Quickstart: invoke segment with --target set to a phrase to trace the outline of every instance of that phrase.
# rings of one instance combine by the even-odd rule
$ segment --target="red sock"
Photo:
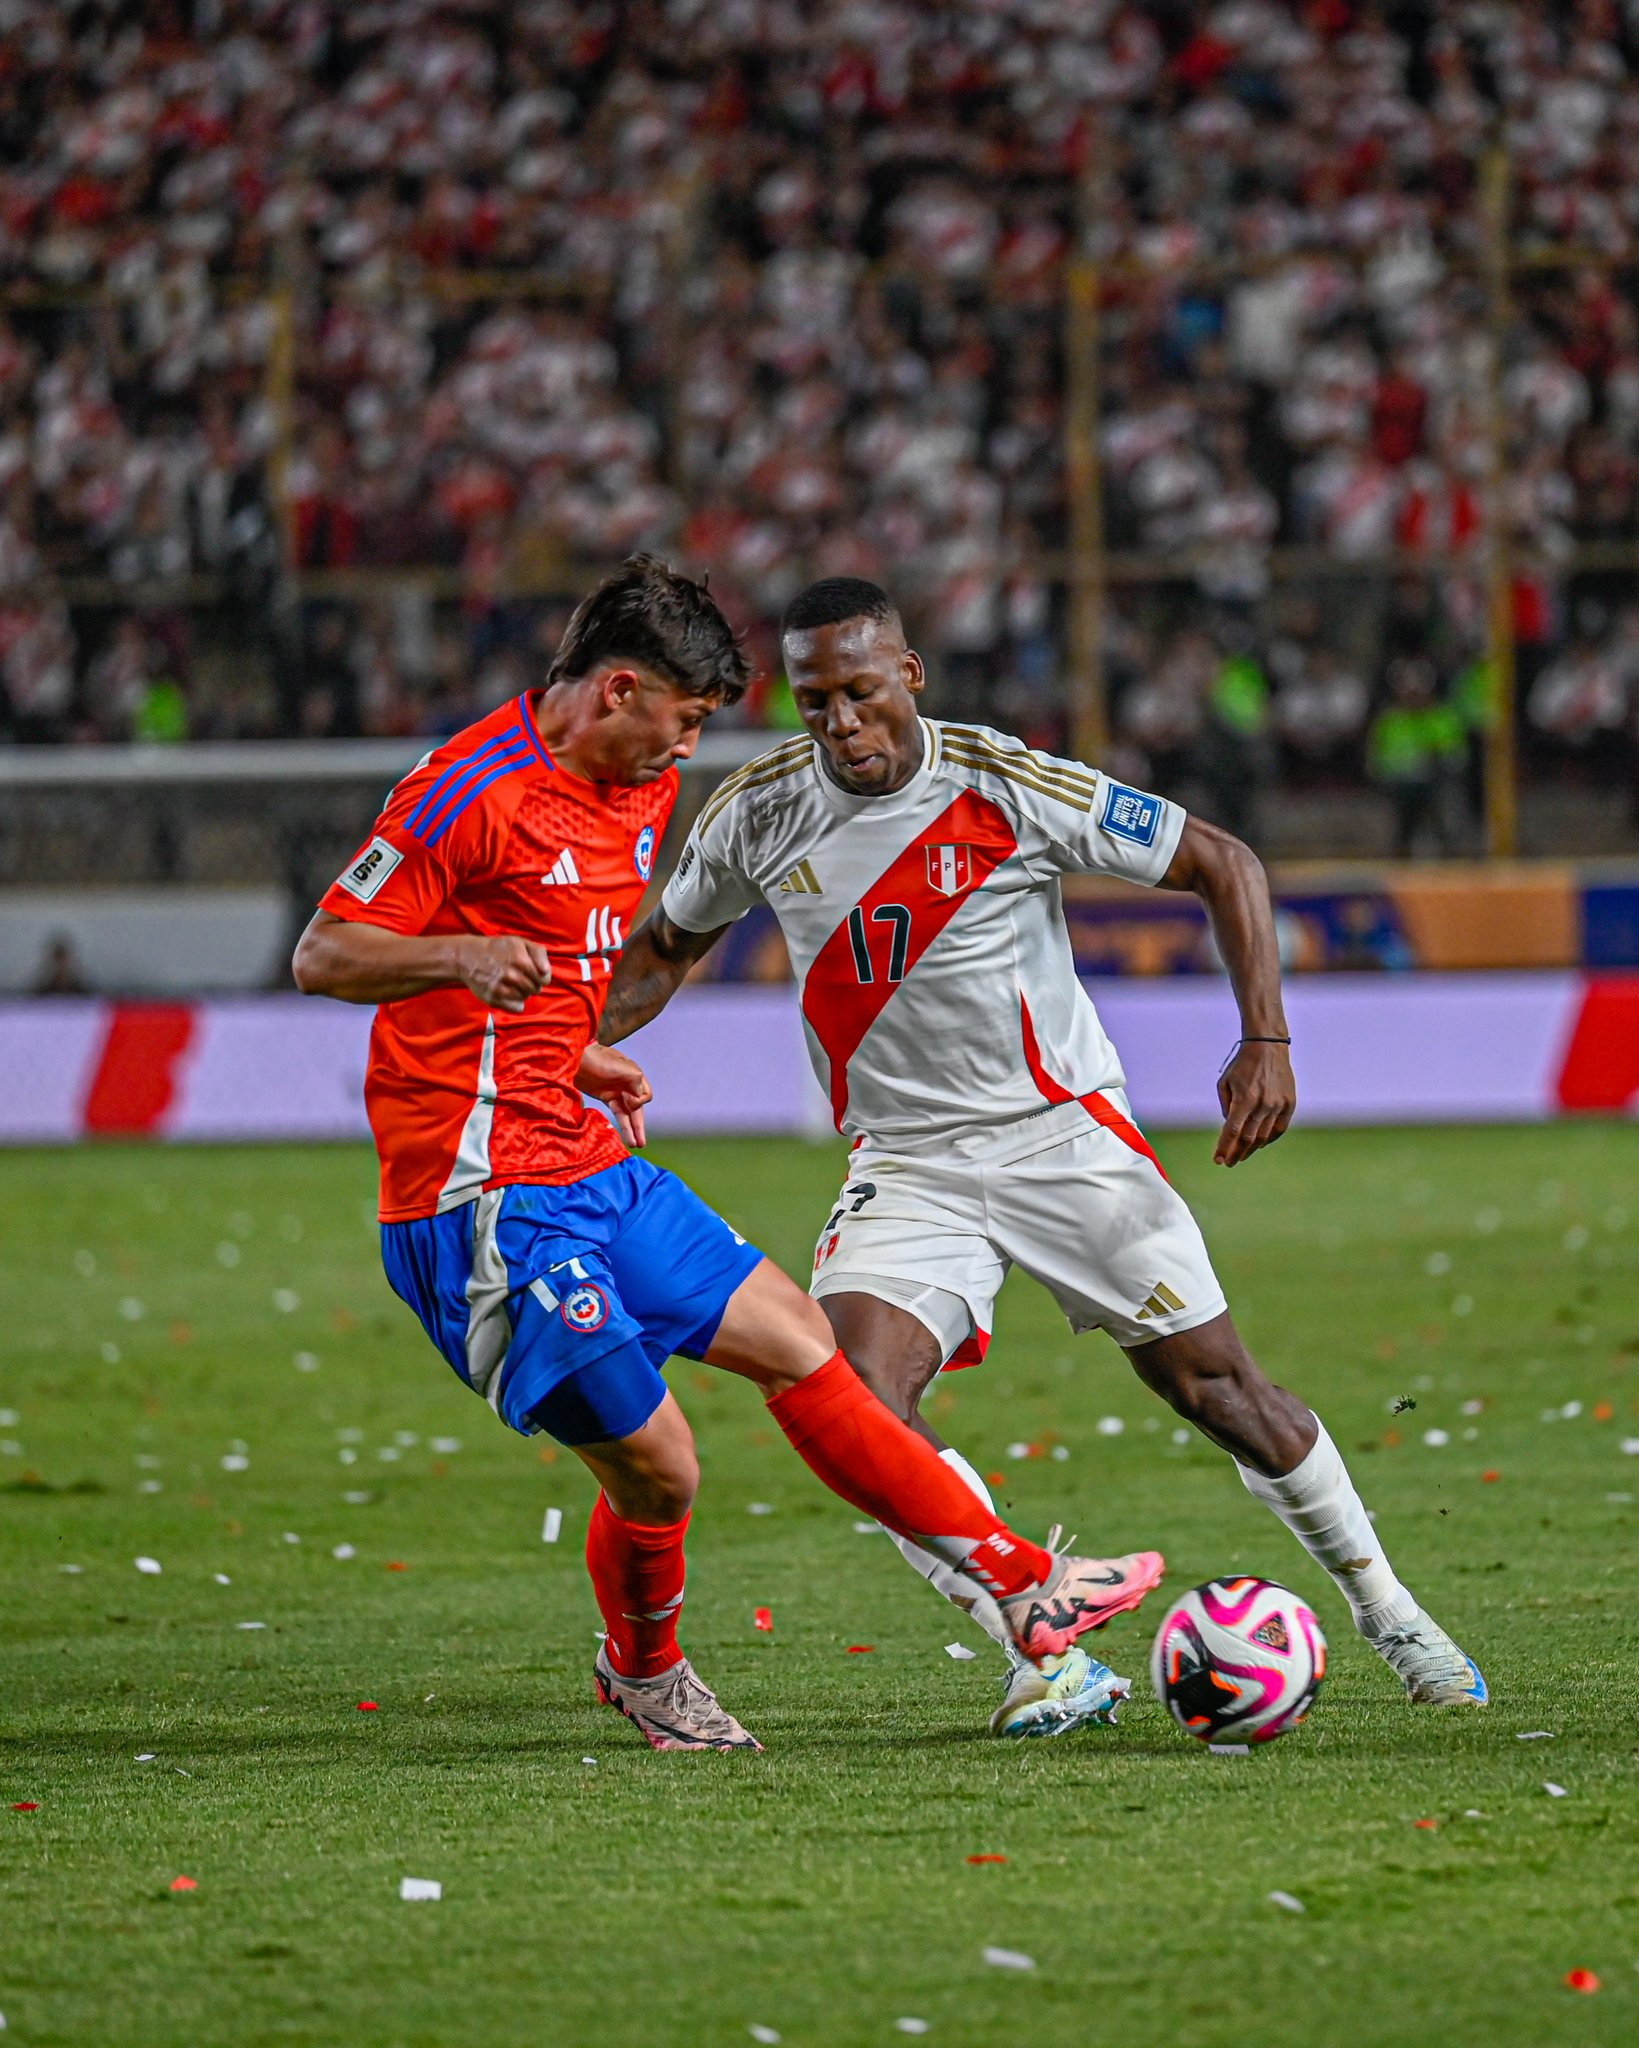
[[[637,1524],[618,1518],[600,1490],[588,1527],[586,1557],[598,1605],[607,1629],[606,1649],[612,1666],[622,1676],[640,1678],[656,1676],[673,1666],[682,1655],[675,1631],[685,1585],[684,1538],[690,1517],[662,1527]]]
[[[768,1400],[769,1409],[800,1456],[827,1486],[852,1504],[972,1576],[988,1590],[1005,1598],[1046,1581],[1054,1564],[1048,1552],[1013,1533],[986,1508],[925,1440],[903,1423],[863,1384],[840,1349],[821,1369]]]

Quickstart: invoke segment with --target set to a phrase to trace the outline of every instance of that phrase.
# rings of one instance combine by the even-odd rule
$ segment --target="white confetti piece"
[[[545,1512],[542,1531],[542,1541],[546,1544],[556,1544],[560,1538],[563,1520],[562,1510],[556,1507],[549,1507]]]
[[[260,1621],[243,1621],[235,1625],[239,1631],[260,1631],[266,1629],[267,1624]]]
[[[1209,1754],[1220,1756],[1244,1756],[1250,1754],[1250,1744],[1224,1744],[1214,1743],[1208,1745]]]
[[[1029,1444],[1021,1440],[1010,1443],[1006,1448],[1006,1456],[1012,1460],[1022,1460],[1027,1458],[1029,1454]]]
[[[946,1655],[955,1661],[972,1661],[976,1659],[977,1654],[971,1647],[959,1642],[952,1642],[944,1646]]]
[[[356,1444],[362,1441],[364,1432],[357,1428],[343,1428],[336,1432],[338,1442]]]
[[[293,1313],[300,1308],[300,1298],[294,1291],[288,1288],[274,1289],[271,1299],[273,1307],[280,1313]]]
[[[1301,1915],[1306,1909],[1302,1901],[1291,1894],[1282,1890],[1273,1890],[1267,1894],[1268,1901],[1282,1910]]]
[[[923,2035],[929,2031],[929,2022],[919,2017],[907,2016],[895,2019],[894,2026],[897,2031],[910,2035]]]
[[[378,1448],[376,1455],[381,1462],[396,1462],[402,1459],[402,1451],[398,1446],[388,1445]]]
[[[357,1450],[350,1446],[343,1446],[338,1453],[339,1462],[344,1466],[350,1466],[357,1462],[358,1454]]]
[[[299,1545],[302,1540],[298,1533],[286,1531],[282,1535],[282,1541],[288,1545]]]
[[[224,1573],[218,1572],[212,1575],[215,1583],[219,1585],[226,1586],[231,1584],[230,1576]]]
[[[318,1356],[308,1351],[299,1351],[294,1354],[293,1361],[296,1370],[305,1373],[313,1373],[319,1369],[320,1361]]]
[[[457,1453],[462,1449],[462,1440],[448,1436],[435,1436],[428,1441],[432,1451],[441,1455],[449,1455]]]
[[[156,1760],[155,1753],[149,1752],[144,1753],[139,1753],[134,1760],[139,1763],[148,1763]]]
[[[854,1532],[863,1535],[872,1535],[881,1532],[881,1525],[874,1521],[857,1520],[852,1524]]]
[[[1423,1432],[1422,1441],[1426,1446],[1438,1448],[1447,1446],[1450,1441],[1449,1433],[1443,1429],[1431,1428]]]
[[[400,1448],[407,1448],[416,1447],[420,1440],[416,1432],[404,1430],[398,1430],[394,1436],[394,1441]]]
[[[1484,1818],[1485,1816],[1481,1810],[1477,1809],[1467,1809],[1464,1813],[1464,1818]]]
[[[1522,1741],[1533,1741],[1543,1739],[1553,1739],[1555,1731],[1523,1731],[1516,1734],[1516,1739]]]
[[[590,1756],[583,1756],[580,1761],[583,1766],[596,1766],[598,1761],[596,1757]]]
[[[1425,1273],[1431,1277],[1442,1277],[1451,1271],[1451,1259],[1449,1253],[1437,1251],[1428,1255],[1424,1263]]]
[[[82,1575],[84,1570],[83,1566],[76,1563],[64,1563],[59,1568],[60,1572],[66,1575]]]
[[[756,1501],[748,1504],[747,1511],[751,1516],[761,1517],[770,1515],[775,1511],[772,1504],[764,1502]]]
[[[1111,1437],[1124,1433],[1125,1424],[1122,1418],[1112,1415],[1101,1417],[1096,1424],[1097,1433],[1102,1436]]]
[[[1171,1433],[1171,1441],[1175,1446],[1187,1446],[1191,1439],[1191,1432],[1186,1428],[1180,1427],[1174,1429]]]
[[[248,1458],[245,1454],[231,1452],[223,1455],[220,1461],[221,1469],[230,1472],[241,1472],[247,1470],[249,1462]]]
[[[1589,1232],[1585,1226],[1578,1224],[1570,1227],[1566,1230],[1562,1241],[1564,1249],[1574,1252],[1583,1249],[1589,1241]]]
[[[0,1427],[14,1427],[18,1425],[21,1419],[19,1411],[9,1408],[0,1408]]]
[[[1562,1798],[1568,1796],[1567,1788],[1550,1781],[1545,1781],[1543,1789],[1551,1798]]]
[[[352,1559],[356,1554],[355,1547],[348,1543],[340,1543],[333,1547],[331,1553],[332,1557],[338,1560],[344,1561]]]
[[[1503,1221],[1502,1211],[1492,1207],[1483,1209],[1477,1213],[1474,1219],[1474,1229],[1481,1234],[1494,1234]]]
[[[1630,1504],[1634,1498],[1631,1493],[1623,1491],[1608,1492],[1605,1497],[1607,1503],[1615,1505]],[[70,1569],[68,1566],[63,1569]]]
[[[760,2043],[767,2044],[779,2044],[782,2040],[781,2034],[776,2030],[765,2025],[753,2023],[747,2028],[751,2038]]]
[[[242,1253],[240,1247],[231,1241],[222,1241],[215,1247],[215,1259],[225,1269],[233,1269],[241,1263]]]
[[[1639,1437],[1629,1437],[1621,1440],[1620,1449],[1624,1455],[1639,1456]]]
[[[121,1299],[118,1304],[118,1312],[123,1319],[134,1322],[142,1319],[146,1312],[144,1303],[138,1298],[128,1296]]]
[[[140,1573],[146,1575],[161,1575],[163,1567],[159,1561],[151,1557],[139,1556],[134,1561],[136,1570]]]
[[[162,1483],[156,1480],[150,1479],[140,1482],[137,1490],[141,1493],[147,1495],[154,1495],[163,1492]],[[9,1450],[11,1446],[0,1446],[0,1450]]]
[[[1563,1404],[1560,1411],[1562,1418],[1567,1419],[1576,1419],[1583,1413],[1583,1402],[1573,1399]]]
[[[1067,1461],[1071,1455],[1067,1446],[1061,1444],[1052,1446],[1050,1455],[1054,1461],[1061,1462]]]
[[[156,1470],[161,1468],[162,1461],[158,1456],[151,1454],[137,1454],[133,1461],[139,1469],[148,1470]],[[4,1416],[0,1416],[0,1421],[4,1421]]]
[[[119,1346],[113,1342],[105,1340],[99,1345],[99,1354],[103,1362],[110,1365],[120,1363],[123,1355]]]
[[[73,1256],[73,1268],[80,1277],[87,1278],[93,1277],[97,1270],[97,1262],[94,1255],[87,1249],[77,1249]]]
[[[437,1901],[441,1899],[442,1891],[441,1881],[409,1877],[403,1877],[400,1882],[399,1895],[401,1900],[409,1902]]]
[[[993,1967],[1021,1971],[1032,1971],[1036,1968],[1035,1959],[1025,1953],[994,1946],[987,1946],[982,1949],[982,1956],[985,1963]]]
[[[374,1498],[373,1494],[365,1490],[355,1490],[344,1493],[343,1499],[346,1504],[353,1505],[363,1505],[370,1504]]]
[[[1475,1416],[1482,1413],[1485,1405],[1483,1400],[1476,1398],[1471,1398],[1464,1401],[1461,1405],[1461,1412],[1466,1416]]]

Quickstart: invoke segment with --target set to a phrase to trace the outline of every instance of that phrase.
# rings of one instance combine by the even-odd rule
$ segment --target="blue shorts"
[[[731,1297],[763,1257],[676,1177],[635,1156],[566,1186],[513,1185],[486,1191],[476,1201],[441,1215],[381,1226],[383,1264],[394,1291],[411,1307],[448,1363],[512,1428],[529,1435],[545,1430],[569,1445],[629,1436],[651,1417],[666,1392],[659,1368],[670,1355],[704,1356]]]

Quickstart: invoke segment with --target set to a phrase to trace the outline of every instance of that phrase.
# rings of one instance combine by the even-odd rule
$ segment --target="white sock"
[[[1012,1653],[1012,1636],[995,1600],[966,1575],[890,1528],[886,1532],[909,1564],[943,1596],[971,1618],[1002,1647]],[[947,1447],[938,1454],[990,1511],[994,1513],[994,1502],[981,1476],[957,1450]]]
[[[1239,1465],[1240,1475],[1248,1491],[1271,1508],[1342,1590],[1362,1634],[1376,1635],[1410,1620],[1417,1604],[1390,1567],[1370,1520],[1332,1439],[1317,1417],[1317,1438],[1310,1452],[1292,1472],[1272,1479]]]

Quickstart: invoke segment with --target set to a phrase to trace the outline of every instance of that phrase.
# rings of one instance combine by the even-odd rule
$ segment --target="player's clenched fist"
[[[471,937],[461,941],[460,962],[462,983],[486,1005],[515,1013],[523,1010],[528,1000],[549,983],[552,977],[548,953],[544,946],[517,936]]]

